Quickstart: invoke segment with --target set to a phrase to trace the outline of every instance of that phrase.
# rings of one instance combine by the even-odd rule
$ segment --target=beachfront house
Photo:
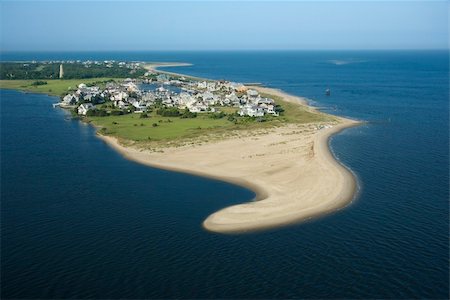
[[[82,103],[78,108],[78,114],[81,115],[86,115],[88,111],[96,109],[95,108],[95,106],[91,103]]]
[[[266,106],[268,107],[265,110],[266,113],[268,114],[272,114],[274,116],[279,116],[279,114],[277,111],[276,113],[275,106],[271,104]]]
[[[259,93],[255,90],[250,89],[248,90],[247,91],[247,96],[248,100],[253,102],[256,103],[259,99]]]
[[[79,97],[75,95],[71,94],[69,94],[65,96],[62,101],[64,105],[71,106],[69,105],[74,105],[79,101]]]
[[[238,113],[241,116],[260,117],[264,116],[264,109],[261,107],[254,105],[244,105],[246,106],[241,106],[241,108]]]

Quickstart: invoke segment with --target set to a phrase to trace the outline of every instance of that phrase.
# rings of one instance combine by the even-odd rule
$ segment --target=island
[[[10,63],[2,68],[0,88],[11,88],[34,92],[41,92],[59,96],[61,101],[56,105],[69,110],[73,116],[98,128],[97,135],[128,159],[150,166],[212,178],[243,186],[255,192],[254,201],[227,207],[213,213],[204,220],[203,227],[209,231],[223,233],[238,233],[273,228],[303,221],[338,210],[350,203],[356,194],[357,184],[354,174],[333,157],[328,144],[330,136],[346,128],[358,125],[360,122],[324,113],[308,105],[306,99],[287,94],[279,90],[261,86],[222,80],[205,79],[172,72],[162,71],[157,67],[187,65],[183,63],[159,63],[103,61],[54,61],[44,62]]]

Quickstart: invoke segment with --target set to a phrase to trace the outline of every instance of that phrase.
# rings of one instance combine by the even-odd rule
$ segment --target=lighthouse
[[[60,64],[59,71],[59,78],[62,79],[64,75],[63,66],[64,65]]]

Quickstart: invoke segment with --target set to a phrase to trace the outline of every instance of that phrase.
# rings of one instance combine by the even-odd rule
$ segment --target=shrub
[[[285,111],[281,106],[277,104],[276,106],[275,104],[275,110],[274,108],[275,112],[276,112],[280,114],[284,112]]]
[[[156,113],[159,115],[166,117],[175,117],[180,116],[180,111],[176,108],[167,108],[164,107],[157,109]]]
[[[89,116],[87,117],[92,116],[96,116],[97,112],[96,114],[96,110],[89,110],[86,112],[86,116]]]
[[[140,116],[141,119],[146,118],[148,118],[149,117],[147,113],[141,113]]]
[[[157,127],[159,125],[156,123],[154,123],[153,122],[152,127]]]
[[[197,113],[194,113],[190,112],[186,107],[180,117],[183,118],[195,118],[197,117]]]
[[[45,85],[48,83],[45,81],[35,81],[30,85],[37,86],[41,85]]]
[[[237,120],[234,115],[228,115],[227,120],[231,122],[233,122],[237,121]]]
[[[116,116],[125,114],[122,112],[124,111],[117,110],[113,110],[112,112],[111,110],[111,115]]]
[[[215,119],[220,119],[226,116],[227,115],[223,112],[218,112],[220,113],[214,113],[210,115],[210,118]]]
[[[106,111],[104,110],[98,110],[97,115],[97,116],[102,117],[104,117],[108,115]]]

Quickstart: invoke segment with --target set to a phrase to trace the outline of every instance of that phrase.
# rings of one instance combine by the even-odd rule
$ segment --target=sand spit
[[[224,233],[238,233],[272,228],[302,221],[340,209],[350,203],[355,194],[357,186],[355,177],[349,170],[336,160],[330,151],[328,141],[331,136],[346,128],[358,125],[360,122],[339,117],[334,121],[325,123],[291,124],[281,127],[269,129],[257,135],[244,134],[200,145],[165,148],[158,152],[122,146],[115,137],[99,136],[127,158],[149,166],[214,178],[246,187],[257,193],[254,201],[228,207],[213,213],[204,220],[203,227],[210,231]],[[308,105],[306,100],[283,92],[279,90],[259,86],[254,88],[261,92],[279,96],[290,102],[305,106],[311,110],[316,110]],[[163,64],[151,64],[146,67],[152,70]],[[185,75],[172,73],[181,76]]]

